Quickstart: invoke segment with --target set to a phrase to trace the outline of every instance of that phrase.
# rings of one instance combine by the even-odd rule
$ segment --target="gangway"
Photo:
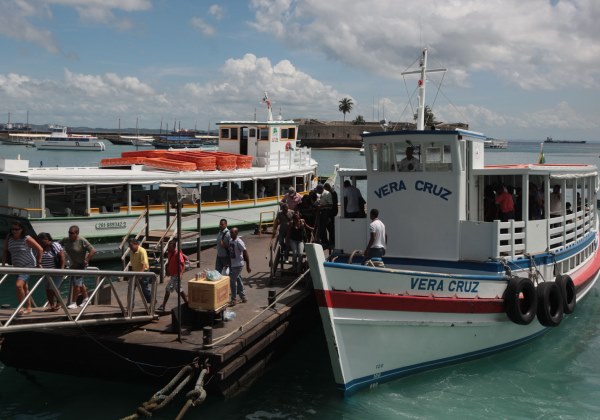
[[[81,270],[8,267],[0,267],[0,287],[11,285],[15,278],[15,274],[29,274],[29,292],[24,300],[14,309],[0,308],[0,334],[23,331],[81,326],[92,326],[149,322],[158,317],[154,314],[158,276],[150,272],[116,271],[91,269]],[[71,290],[61,292],[50,278],[58,275],[69,281],[72,276],[82,276],[87,280],[94,280],[95,287],[89,294],[89,300],[76,309],[68,309]],[[43,291],[46,286],[46,280],[58,298],[59,310],[55,312],[49,312],[44,309],[46,305],[37,305],[33,297],[36,291]],[[150,277],[151,299],[149,303],[144,299],[140,282],[142,277]],[[32,314],[19,315],[28,298],[32,298]]]

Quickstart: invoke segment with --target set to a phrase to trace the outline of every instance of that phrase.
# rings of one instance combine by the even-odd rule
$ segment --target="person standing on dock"
[[[229,245],[230,267],[230,289],[231,297],[230,306],[235,306],[237,302],[236,296],[239,295],[242,303],[247,302],[241,274],[244,266],[246,266],[247,272],[251,273],[250,263],[248,253],[244,242],[238,236],[238,228],[232,228],[230,232],[231,238]]]
[[[8,262],[10,256],[10,263],[13,267],[28,268],[42,268],[41,262],[43,250],[39,244],[30,236],[26,234],[24,225],[17,221],[11,223],[10,232],[6,238],[3,250],[2,267]],[[27,282],[30,276],[29,274],[17,274],[16,285],[16,292],[19,303],[23,301],[29,292],[28,286]],[[27,299],[24,309],[19,310],[19,315],[32,313],[31,303],[31,299]],[[36,255],[32,252],[36,250]]]
[[[229,249],[230,233],[227,227],[227,219],[221,219],[219,225],[219,231],[216,240],[216,245],[217,253],[215,266],[215,270],[222,274],[224,268],[229,266],[230,261],[229,256]]]
[[[181,286],[181,278],[185,270],[185,264],[186,258],[182,251],[177,249],[177,239],[173,238],[168,245],[168,250],[167,273],[170,277],[169,283],[166,286],[164,299],[162,304],[158,309],[158,311],[165,311],[166,305],[171,293],[176,290],[187,305],[188,302],[187,297]]]
[[[283,258],[287,262],[289,254],[289,250],[285,242],[286,237],[289,225],[293,217],[294,211],[289,209],[288,205],[285,203],[280,203],[280,210],[277,214],[274,221],[273,228],[272,240],[277,236],[277,241],[280,246],[280,253],[283,253]]]
[[[364,252],[365,260],[377,257],[382,258],[385,254],[385,249],[387,242],[387,236],[385,226],[378,217],[379,213],[378,209],[371,209],[370,214],[371,222],[369,226],[369,242]]]
[[[52,237],[49,233],[43,232],[38,235],[38,241],[43,249],[42,260],[42,267],[48,269],[64,269],[66,260],[64,250],[58,242],[53,241]],[[52,287],[50,282],[53,282],[56,289],[59,289],[62,283],[63,277],[59,275],[55,276],[46,275],[45,284],[46,293],[48,304],[48,308],[44,311],[57,311],[60,309],[59,298]]]
[[[70,261],[70,268],[75,269],[82,270],[87,268],[96,251],[94,247],[83,237],[79,236],[79,227],[73,224],[68,231],[68,237],[63,239],[60,243],[68,256]],[[83,276],[71,276],[73,287],[72,302],[67,308],[72,309],[77,308],[77,298],[80,293],[83,297],[82,306],[88,301],[88,293],[85,285]]]
[[[133,271],[140,272],[145,272],[149,271],[149,262],[147,252],[145,248],[139,245],[138,241],[133,238],[129,240],[129,246],[131,253],[130,261]],[[151,300],[151,294],[150,283],[153,277],[145,276],[141,278],[140,286],[145,299],[148,304]],[[139,279],[135,280],[139,282]]]
[[[330,253],[335,247],[335,217],[337,216],[339,204],[337,192],[332,187],[330,183],[324,183],[324,190],[329,192],[331,197],[332,205],[330,212],[329,219],[326,227],[327,229],[329,240],[329,247]]]

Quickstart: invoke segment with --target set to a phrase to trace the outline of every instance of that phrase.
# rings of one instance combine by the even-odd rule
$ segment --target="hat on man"
[[[295,194],[296,191],[295,191],[294,187],[290,186],[288,190],[289,193],[291,194]]]

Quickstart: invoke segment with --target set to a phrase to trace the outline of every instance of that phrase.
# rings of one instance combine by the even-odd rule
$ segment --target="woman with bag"
[[[43,250],[41,261],[43,268],[54,269],[64,269],[65,265],[65,257],[64,250],[58,242],[53,241],[52,236],[48,233],[43,232],[38,235],[38,240]],[[60,288],[62,281],[62,276],[48,276],[47,274],[45,281],[45,287],[48,304],[48,308],[44,311],[55,311],[59,310],[59,299],[54,290],[51,284],[51,280],[57,289]]]

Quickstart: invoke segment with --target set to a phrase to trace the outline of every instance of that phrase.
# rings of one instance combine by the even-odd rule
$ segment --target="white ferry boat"
[[[67,127],[53,127],[51,130],[51,134],[42,141],[37,144],[37,148],[41,150],[61,150],[84,151],[105,151],[105,144],[96,137],[88,135],[72,134],[68,133]]]
[[[281,196],[292,185],[300,192],[309,190],[316,173],[317,164],[308,148],[291,148],[287,145],[296,140],[299,125],[291,120],[272,120],[269,105],[267,121],[225,121],[220,123],[219,152],[148,150],[123,152],[122,157],[103,159],[99,167],[30,167],[27,160],[0,159],[0,192],[4,205],[0,207],[3,213],[28,218],[36,232],[49,232],[56,239],[65,237],[70,225],[79,225],[81,234],[93,243],[118,243],[145,210],[149,200],[150,225],[155,229],[164,228],[168,204],[164,184],[176,184],[189,193],[184,200],[184,212],[190,212],[197,209],[197,199],[201,200],[201,228],[203,233],[217,230],[220,218],[228,218],[230,226],[249,228],[272,220]],[[183,230],[197,230],[197,219],[181,221]]]
[[[484,154],[485,136],[472,130],[423,131],[423,117],[427,54],[424,49],[420,64],[418,131],[390,131],[364,134],[366,169],[338,169],[340,183],[366,178],[368,215],[371,209],[378,209],[388,237],[385,257],[361,263],[362,258],[352,258],[352,251],[366,248],[370,219],[346,218],[341,210],[335,222],[336,242],[340,248],[327,260],[320,245],[306,244],[307,255],[337,386],[346,393],[420,371],[483,356],[527,342],[558,326],[565,315],[571,313],[596,283],[600,267],[597,208],[598,170],[593,165],[553,164],[485,165]],[[504,188],[513,193],[514,213],[506,212],[501,219],[496,212],[495,196]],[[419,163],[412,172],[399,172],[407,147],[413,147]]]

